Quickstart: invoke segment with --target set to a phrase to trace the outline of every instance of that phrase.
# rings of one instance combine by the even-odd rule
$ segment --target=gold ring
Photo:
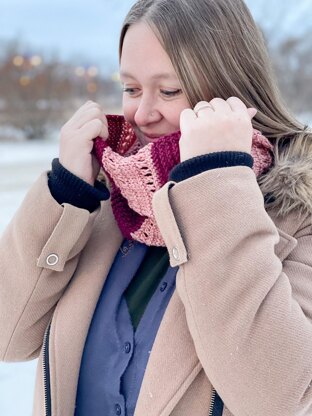
[[[213,110],[213,108],[210,104],[206,103],[208,104],[204,104],[197,109],[196,110],[194,109],[195,114],[198,115],[198,113],[201,109],[202,110],[206,108],[209,108]]]

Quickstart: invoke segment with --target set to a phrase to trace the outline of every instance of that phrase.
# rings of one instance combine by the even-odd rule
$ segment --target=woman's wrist
[[[235,151],[226,151],[224,152],[216,152],[194,157],[182,162],[177,165],[171,170],[169,178],[175,182],[179,182],[186,179],[199,174],[208,170],[227,167],[238,166],[246,166],[252,168],[253,166],[253,160],[252,156],[248,153]]]
[[[48,175],[48,183],[51,194],[60,204],[64,203],[68,203],[77,207],[89,210],[89,212],[92,212],[99,207],[101,201],[109,199],[110,195],[109,191],[106,185],[96,180],[94,187],[69,171],[59,162],[59,159],[55,158],[52,162],[52,169]]]

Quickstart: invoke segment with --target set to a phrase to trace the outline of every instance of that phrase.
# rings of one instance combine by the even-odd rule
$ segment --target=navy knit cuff
[[[199,174],[208,170],[219,168],[237,166],[246,166],[252,168],[253,166],[253,159],[251,155],[247,153],[243,152],[233,151],[226,151],[222,152],[216,152],[203,155],[192,158],[182,162],[177,165],[171,170],[169,178],[175,182],[179,182]]]
[[[106,185],[96,180],[94,186],[92,186],[68,170],[60,163],[58,157],[52,160],[52,169],[48,174],[48,185],[51,193],[54,198],[59,204],[66,203],[76,206],[76,207],[85,209],[92,212],[100,206],[100,201],[109,199],[110,193]]]

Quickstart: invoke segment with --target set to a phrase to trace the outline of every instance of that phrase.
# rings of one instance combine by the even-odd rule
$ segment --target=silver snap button
[[[177,248],[178,247],[173,247],[172,252],[173,256],[175,260],[179,260],[179,252]]]
[[[59,258],[56,254],[52,254],[47,257],[46,262],[49,266],[53,266],[57,264],[59,260]]]

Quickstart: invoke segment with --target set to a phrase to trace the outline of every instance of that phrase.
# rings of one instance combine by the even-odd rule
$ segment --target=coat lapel
[[[170,414],[175,406],[202,368],[197,357],[192,339],[188,329],[185,314],[184,307],[176,291],[175,290],[169,303],[157,334],[149,359],[138,399],[135,412],[135,416],[147,415],[152,416],[166,416]]]

